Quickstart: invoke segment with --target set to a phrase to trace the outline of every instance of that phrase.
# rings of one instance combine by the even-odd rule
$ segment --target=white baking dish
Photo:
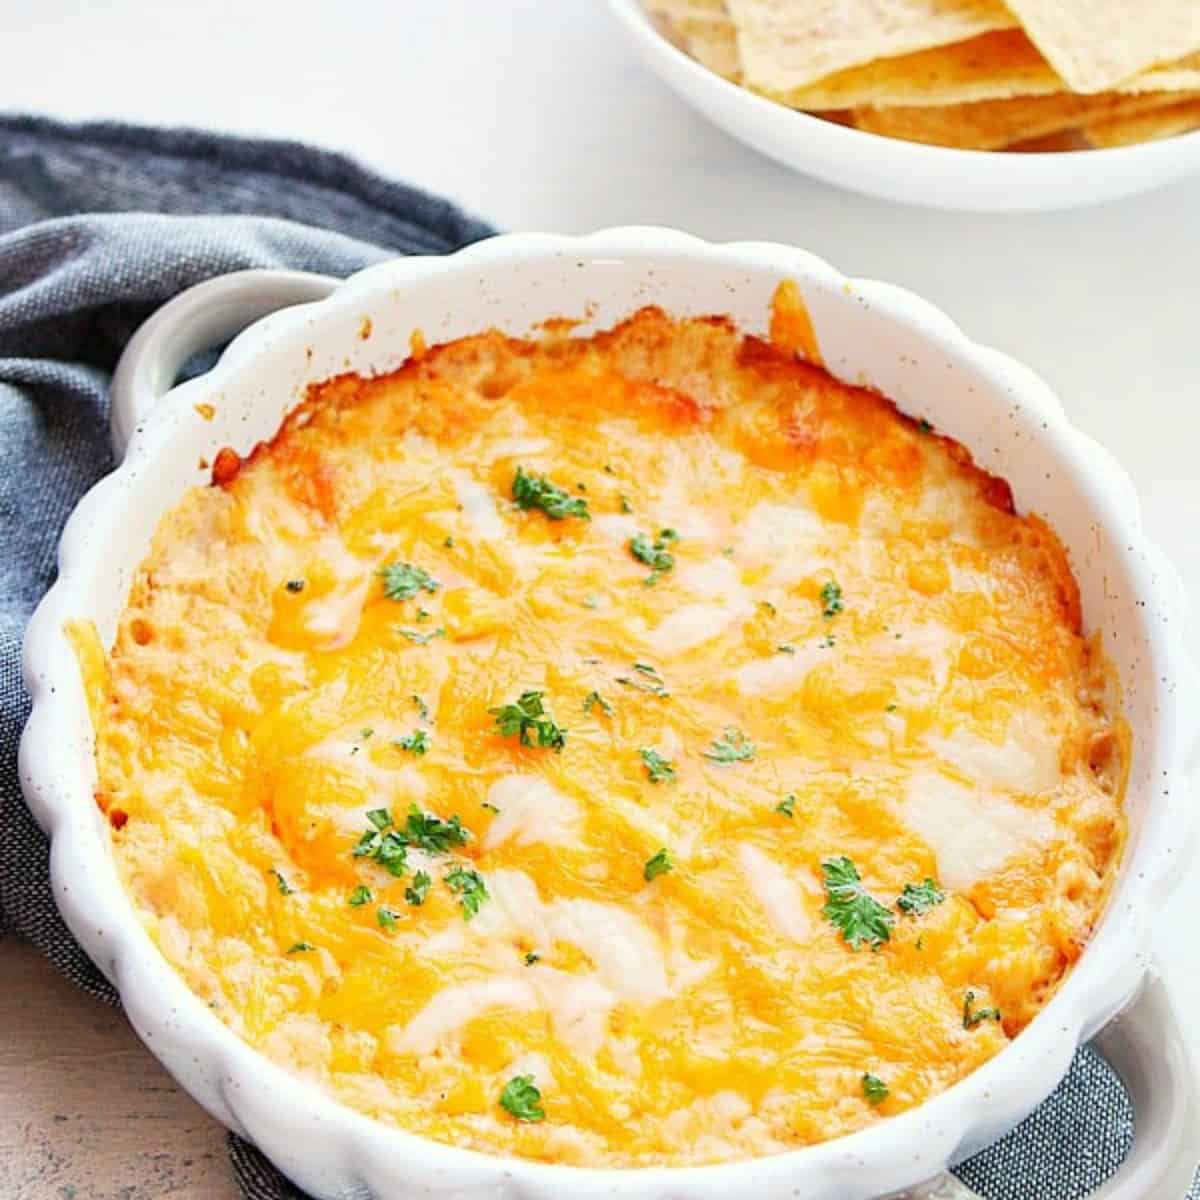
[[[620,229],[581,238],[522,235],[495,238],[447,258],[406,258],[366,270],[345,283],[288,272],[245,272],[204,283],[166,306],[134,337],[114,381],[113,438],[122,464],[80,503],[62,536],[59,579],[29,624],[24,669],[35,706],[21,744],[20,775],[30,806],[53,840],[52,869],[57,902],[76,937],[120,991],[134,1028],[174,1075],[217,1119],[259,1145],[291,1178],[321,1198],[438,1196],[592,1200],[862,1199],[889,1194],[969,1196],[945,1168],[996,1139],[1031,1111],[1062,1078],[1078,1045],[1093,1037],[1125,1078],[1135,1102],[1137,1133],[1133,1156],[1097,1196],[1170,1200],[1184,1194],[1200,1150],[1196,1090],[1176,1018],[1148,959],[1149,925],[1188,846],[1200,689],[1181,649],[1182,593],[1175,573],[1143,535],[1131,483],[1105,451],[1070,427],[1056,398],[1033,373],[1000,353],[971,343],[942,313],[898,287],[848,279],[805,251],[771,244],[712,245],[662,229]],[[1082,589],[1086,625],[1100,630],[1121,674],[1136,749],[1128,796],[1131,836],[1118,884],[1096,937],[1055,998],[1009,1048],[955,1087],[915,1109],[851,1136],[773,1157],[703,1168],[595,1170],[492,1157],[421,1139],[357,1114],[259,1055],[235,1036],[190,992],[143,931],[115,872],[106,828],[92,799],[95,776],[91,726],[76,663],[62,627],[68,618],[91,618],[108,640],[155,525],[188,486],[208,481],[202,461],[227,444],[242,452],[271,435],[308,383],[348,369],[370,374],[398,367],[417,328],[431,344],[493,326],[519,334],[547,316],[587,316],[580,333],[608,325],[644,304],[659,303],[675,314],[730,313],[746,331],[763,332],[773,289],[783,277],[798,281],[829,369],[846,380],[869,383],[968,446],[981,466],[1010,480],[1020,509],[1043,513],[1067,544]],[[237,338],[209,374],[170,390],[182,360],[269,312]]]

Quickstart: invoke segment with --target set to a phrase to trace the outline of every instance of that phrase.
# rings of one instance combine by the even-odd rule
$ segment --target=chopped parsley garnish
[[[287,954],[291,954],[314,951],[317,948],[312,944],[305,941],[300,941],[295,943],[288,949]]]
[[[924,914],[945,900],[945,894],[937,885],[933,879],[927,877],[921,884],[906,884],[896,903],[899,909],[906,913],[916,916]]]
[[[524,960],[525,965],[531,966],[540,961],[540,955],[534,951],[525,953]]]
[[[517,736],[521,745],[555,749],[560,752],[565,744],[567,731],[559,727],[544,709],[541,691],[531,690],[522,693],[517,702],[490,709],[489,713],[496,717],[496,730],[499,735],[505,737]]]
[[[545,1117],[545,1112],[541,1105],[541,1092],[534,1084],[532,1075],[519,1075],[512,1078],[505,1086],[500,1097],[500,1105],[518,1121],[530,1123],[541,1122]]]
[[[410,598],[422,590],[432,593],[438,590],[440,584],[421,568],[401,561],[383,566],[378,573],[382,579],[384,594],[388,599],[400,601]]]
[[[540,509],[552,520],[561,520],[568,517],[575,517],[589,521],[590,516],[586,499],[572,496],[545,477],[527,474],[518,466],[512,485],[512,498],[521,510]]]
[[[287,581],[285,585],[288,592],[294,593],[299,593],[304,590],[305,582],[303,579],[293,579]]]
[[[629,541],[629,549],[634,558],[652,568],[651,573],[642,581],[648,585],[653,585],[666,572],[673,568],[675,561],[674,557],[667,548],[672,543],[678,540],[678,534],[672,529],[662,529],[656,539],[652,539],[651,535],[639,532]]]
[[[480,807],[493,813],[498,815],[501,811],[499,807],[487,800],[482,800],[480,803]]]
[[[418,623],[424,622],[432,616],[431,612],[423,607],[419,607],[416,614],[416,619]]]
[[[396,877],[402,876],[407,868],[405,838],[392,827],[392,819],[388,809],[375,809],[366,814],[372,828],[364,832],[352,852],[354,857],[368,857]]]
[[[896,712],[898,708],[897,704],[893,702],[888,704],[884,711],[890,714]]]
[[[737,729],[731,726],[726,728],[722,735],[713,741],[711,750],[704,752],[704,757],[719,763],[731,763],[741,761],[752,761],[756,753],[756,745]]]
[[[597,691],[593,690],[585,697],[583,704],[584,713],[591,713],[594,708],[599,707],[602,713],[606,715],[611,715],[613,711],[612,707]]]
[[[360,730],[360,738],[363,740],[367,740],[373,736],[374,732],[373,728],[367,727]]]
[[[795,646],[789,643],[781,643],[776,646],[776,652],[793,655],[797,652]]]
[[[397,627],[397,631],[401,636],[418,645],[425,645],[437,638],[445,636],[445,627],[439,627],[427,633],[419,631]]]
[[[650,882],[659,876],[669,872],[673,869],[674,865],[667,848],[660,848],[658,852],[649,859],[644,865],[643,874],[646,881]]]
[[[622,514],[631,514],[633,510],[632,506],[626,496],[622,494],[619,498],[620,510]]]
[[[599,597],[595,594],[591,593],[584,598],[583,603],[586,608],[594,610],[598,608],[600,603]]]
[[[282,873],[277,868],[271,868],[270,872],[275,878],[279,894],[286,895],[292,894],[294,890],[290,885]]]
[[[482,904],[489,896],[483,877],[474,869],[455,866],[443,877],[447,886],[459,899],[465,920],[469,920],[477,914]]]
[[[430,717],[430,712],[426,704],[420,696],[416,694],[412,694],[410,698],[416,707],[421,720],[428,721]]]
[[[796,798],[793,793],[788,793],[782,801],[775,807],[775,811],[789,818],[794,818]]]
[[[401,749],[419,756],[425,755],[430,747],[431,741],[429,734],[424,730],[418,729],[394,741],[394,745]]]
[[[353,850],[353,857],[368,857],[396,877],[402,877],[407,869],[406,853],[409,846],[436,854],[447,853],[451,847],[461,847],[469,841],[471,835],[455,814],[447,822],[431,814],[422,813],[416,805],[411,805],[403,830],[395,828],[388,809],[377,809],[367,813],[367,818],[373,827],[363,833]]]
[[[432,880],[428,873],[418,870],[414,875],[411,885],[407,886],[405,890],[405,898],[407,903],[412,906],[421,906],[425,902],[431,886]]]
[[[676,770],[673,764],[653,748],[644,747],[638,750],[645,765],[649,780],[653,783],[673,781],[676,777]]]
[[[347,902],[351,907],[360,907],[370,902],[372,895],[370,888],[364,885],[358,885],[349,895]]]
[[[472,836],[457,815],[452,815],[449,821],[445,821],[432,814],[423,813],[416,805],[411,804],[402,836],[408,844],[430,853],[439,854],[448,852],[450,848],[465,846]]]
[[[443,544],[444,548],[453,549],[455,545],[455,541],[453,537],[447,536],[444,540]]]
[[[870,1104],[877,1105],[887,1098],[889,1091],[887,1084],[880,1078],[868,1072],[862,1076],[862,1088],[864,1096]]]
[[[634,670],[644,677],[640,679],[627,676],[618,676],[616,682],[624,686],[660,697],[667,697],[669,694],[665,686],[665,682],[655,668],[649,664],[639,662],[633,664]]]
[[[917,424],[917,431],[921,434],[925,434],[926,435],[932,432],[933,426],[927,419],[921,418]]]
[[[848,857],[840,856],[822,861],[821,867],[827,898],[823,913],[842,934],[845,940],[855,950],[864,942],[876,949],[890,938],[895,918],[891,912],[872,897],[863,888],[858,870]]]
[[[1001,1011],[995,1007],[977,1009],[973,1008],[977,996],[974,991],[968,990],[965,995],[963,1010],[963,1029],[970,1029],[987,1020],[1001,1021]]]
[[[843,611],[844,606],[842,589],[835,580],[830,580],[821,588],[820,597],[823,605],[822,616],[827,619],[832,618]]]
[[[777,608],[771,601],[760,601],[760,606],[768,616],[774,618],[777,614]]]
[[[377,909],[377,920],[380,927],[386,930],[391,931],[397,929],[397,914],[389,908],[381,906]]]
[[[822,640],[820,644],[820,648],[832,648],[836,645],[835,638],[831,635],[826,635]]]

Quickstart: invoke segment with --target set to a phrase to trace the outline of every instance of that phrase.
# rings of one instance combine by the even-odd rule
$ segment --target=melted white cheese
[[[929,845],[936,855],[940,882],[953,889],[963,890],[1003,868],[1012,858],[1031,853],[1055,836],[1054,821],[1043,811],[1026,808],[995,792],[965,786],[936,771],[922,770],[910,776],[901,810],[901,819]]]
[[[813,667],[829,657],[829,651],[816,644],[798,647],[795,654],[777,653],[767,658],[757,659],[745,664],[736,671],[736,678],[739,690],[745,696],[780,696],[790,694],[798,690]]]
[[[492,849],[511,839],[519,846],[534,843],[559,844],[569,843],[577,839],[581,817],[578,805],[551,786],[544,778],[532,775],[513,774],[505,776],[493,783],[488,792],[488,802],[499,809],[482,841],[484,849]]]
[[[735,552],[739,560],[753,565],[770,568],[770,579],[774,584],[788,585],[817,572],[825,563],[818,549],[829,540],[830,531],[815,512],[806,508],[759,502],[741,522],[735,543]]]
[[[1059,739],[1050,733],[1046,725],[1039,725],[1032,715],[1018,714],[1010,723],[1004,742],[994,743],[965,730],[956,730],[947,737],[929,736],[926,740],[930,747],[969,777],[986,787],[999,788],[1028,795],[1052,790],[1061,780]]]
[[[806,940],[811,930],[806,898],[799,884],[772,859],[758,848],[748,844],[738,846],[739,865],[755,897],[766,913],[773,927],[782,935],[798,943]]]
[[[477,535],[487,540],[496,540],[505,536],[506,528],[496,509],[491,492],[462,470],[455,470],[453,476],[456,496]]]

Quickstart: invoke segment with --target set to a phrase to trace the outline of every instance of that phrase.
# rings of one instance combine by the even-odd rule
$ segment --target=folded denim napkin
[[[115,991],[71,939],[50,898],[47,843],[24,807],[17,780],[16,746],[29,706],[18,671],[20,641],[28,615],[53,578],[56,542],[67,515],[83,493],[113,466],[107,440],[108,383],[117,355],[135,328],[156,307],[185,287],[216,274],[247,267],[291,267],[342,275],[394,254],[448,252],[493,232],[443,200],[378,177],[340,155],[292,143],[235,139],[201,132],[98,124],[71,127],[32,117],[0,117],[0,562],[6,565],[0,596],[0,930],[30,940],[81,988],[114,1005]],[[1013,1134],[958,1169],[961,1177],[990,1200],[1079,1200],[1117,1167],[1132,1140],[1131,1116],[1125,1094],[1102,1059],[1084,1049],[1058,1092]],[[252,1146],[230,1135],[232,1168],[247,1200],[303,1200],[298,1192]]]

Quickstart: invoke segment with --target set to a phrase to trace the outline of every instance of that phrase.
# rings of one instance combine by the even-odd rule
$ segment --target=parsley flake
[[[295,943],[287,950],[287,954],[291,954],[314,951],[317,948],[312,944],[305,941],[300,941]]]
[[[459,899],[465,920],[469,921],[479,910],[482,904],[489,896],[485,883],[481,875],[473,869],[456,866],[445,875],[444,880],[447,886]]]
[[[453,549],[455,546],[455,541],[453,537],[447,536],[443,542],[443,546],[448,549]]]
[[[795,646],[789,643],[781,643],[776,646],[776,652],[791,655],[793,655],[797,652]]]
[[[425,755],[430,747],[431,741],[429,734],[424,730],[419,729],[394,741],[395,746],[410,753],[420,756]]]
[[[361,907],[372,900],[372,894],[370,888],[364,885],[358,885],[350,894],[347,900],[348,905],[354,907]]]
[[[995,1007],[977,1009],[973,1008],[977,996],[974,991],[968,990],[965,995],[963,1010],[963,1027],[968,1030],[987,1020],[1001,1021],[1002,1017],[999,1009]]]
[[[419,631],[397,627],[397,632],[403,637],[415,644],[424,645],[439,637],[444,637],[446,632],[444,627],[439,627],[427,633]]]
[[[619,497],[620,511],[624,514],[632,514],[633,508],[626,496],[622,494]]]
[[[401,561],[383,566],[378,572],[383,582],[384,595],[390,600],[400,601],[410,598],[422,590],[431,593],[438,591],[440,584],[421,568]]]
[[[653,748],[645,747],[639,749],[639,753],[645,765],[649,780],[653,783],[673,781],[676,777],[676,769],[672,763]]]
[[[917,424],[917,431],[921,434],[926,435],[932,432],[934,427],[927,419],[921,418]]]
[[[575,517],[589,521],[590,516],[586,499],[572,496],[545,477],[527,474],[518,466],[512,485],[512,498],[521,510],[540,509],[552,520],[561,520],[568,517]]]
[[[583,704],[583,709],[585,713],[591,713],[594,708],[599,707],[602,713],[606,715],[611,715],[613,711],[612,707],[597,691],[593,690],[585,697]]]
[[[756,745],[737,729],[731,726],[726,728],[722,735],[713,741],[711,750],[704,752],[704,757],[716,762],[726,764],[741,761],[752,761],[756,753]]]
[[[380,927],[389,931],[394,931],[397,927],[397,914],[389,908],[381,906],[376,910],[377,921]]]
[[[629,550],[634,558],[652,568],[651,573],[642,581],[649,586],[655,584],[662,575],[673,568],[676,560],[666,547],[678,540],[678,534],[672,529],[661,529],[657,538],[652,540],[651,535],[640,532],[630,539]]]
[[[830,619],[842,612],[844,608],[843,595],[840,585],[834,580],[830,580],[821,588],[820,597],[823,605],[822,616],[826,619]]]
[[[876,949],[889,939],[894,922],[894,915],[864,890],[858,870],[848,857],[840,856],[822,861],[821,867],[827,898],[823,913],[842,934],[847,943],[855,950],[864,942]]]
[[[922,915],[943,902],[946,896],[933,879],[927,877],[921,884],[906,884],[896,902],[899,909],[910,915],[917,916]]]
[[[651,882],[656,878],[671,871],[675,867],[667,848],[660,848],[644,865],[643,874],[646,881]]]
[[[864,1096],[871,1105],[877,1105],[887,1098],[889,1091],[887,1084],[880,1078],[868,1072],[862,1075],[862,1088]]]
[[[432,881],[428,873],[418,870],[413,877],[412,884],[405,889],[405,900],[411,906],[419,907],[424,904],[430,889]]]
[[[457,814],[446,821],[432,814],[423,813],[415,804],[410,806],[402,836],[407,844],[433,854],[447,853],[449,849],[466,845],[471,837],[470,831],[463,826]]]
[[[529,951],[524,956],[524,962],[526,966],[531,966],[540,961],[540,955],[534,951]]]
[[[275,878],[279,894],[286,895],[292,894],[294,890],[290,885],[282,873],[277,868],[271,868],[270,872]]]
[[[775,807],[775,811],[789,818],[794,818],[796,798],[793,793],[788,793],[782,801]]]
[[[287,591],[294,594],[302,592],[305,586],[305,581],[302,579],[291,579],[286,582],[285,586]]]
[[[499,1102],[501,1106],[518,1121],[529,1123],[541,1122],[545,1117],[545,1112],[541,1104],[541,1093],[534,1083],[532,1075],[518,1075],[509,1080],[502,1091]]]
[[[561,752],[565,744],[567,731],[559,727],[544,709],[542,691],[530,690],[522,693],[517,702],[489,709],[489,713],[496,717],[496,732],[503,737],[517,736],[522,746],[548,748]]]
[[[666,688],[665,683],[658,671],[650,664],[638,662],[633,664],[634,670],[644,677],[639,679],[626,676],[617,677],[616,682],[624,686],[660,697],[667,697],[669,693]]]

